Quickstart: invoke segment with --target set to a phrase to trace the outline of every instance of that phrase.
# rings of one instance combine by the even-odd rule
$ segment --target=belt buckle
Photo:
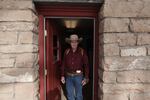
[[[79,74],[81,73],[81,70],[76,70],[76,73]]]

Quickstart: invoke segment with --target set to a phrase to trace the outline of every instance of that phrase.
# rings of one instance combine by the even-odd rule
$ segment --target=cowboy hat
[[[65,39],[66,42],[69,43],[72,41],[75,41],[80,42],[84,39],[83,38],[79,38],[78,35],[74,34],[70,35],[70,37]]]

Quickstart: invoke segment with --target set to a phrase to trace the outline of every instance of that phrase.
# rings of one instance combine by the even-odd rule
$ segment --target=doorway
[[[90,71],[89,78],[90,80],[88,84],[83,87],[83,94],[84,100],[93,100],[93,93],[94,89],[93,84],[94,84],[93,77],[94,76],[93,73],[94,68],[93,65],[93,56],[94,58],[93,52],[94,44],[93,46],[94,40],[94,25],[95,21],[93,18],[75,17],[61,17],[57,18],[53,17],[48,17],[46,18],[45,19],[45,28],[47,32],[46,41],[46,47],[45,45],[46,51],[46,67],[47,71],[46,84],[46,89],[47,93],[46,96],[46,100],[66,100],[66,96],[65,85],[62,85],[60,82],[60,70],[61,64],[63,57],[64,52],[69,46],[70,45],[65,42],[65,38],[70,36],[72,34],[77,34],[78,36],[83,38],[83,41],[78,45],[81,47],[85,49],[89,59],[89,63],[90,65],[89,67]],[[72,26],[72,27],[68,25],[71,24]],[[74,26],[73,24],[74,21]],[[61,92],[62,90],[62,94]],[[87,94],[88,92],[88,96]]]
[[[91,65],[90,68],[91,72],[90,75],[92,76],[89,76],[91,80],[87,86],[85,86],[83,90],[83,94],[86,93],[87,95],[87,91],[91,91],[90,95],[88,92],[88,97],[84,97],[86,98],[90,98],[90,100],[98,100],[98,49],[98,44],[99,40],[98,31],[98,20],[99,4],[56,4],[49,4],[51,5],[45,4],[37,4],[36,7],[37,10],[39,15],[39,55],[40,75],[40,100],[50,100],[50,99],[51,97],[55,99],[51,99],[52,100],[60,100],[61,95],[60,92],[60,85],[61,87],[60,80],[60,74],[59,76],[60,71],[59,69],[65,48],[67,48],[68,45],[64,42],[64,38],[69,36],[72,32],[76,32],[79,36],[84,38],[84,40],[80,45],[84,48],[85,48],[88,53],[89,59]],[[74,30],[70,29],[66,29],[62,23],[63,19],[64,21],[66,19],[72,19],[79,20],[80,23],[78,27]]]

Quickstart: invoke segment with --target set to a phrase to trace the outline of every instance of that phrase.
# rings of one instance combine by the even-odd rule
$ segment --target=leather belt
[[[67,72],[66,75],[69,76],[73,76],[71,77],[76,76],[84,74],[82,72],[80,73],[71,73]]]

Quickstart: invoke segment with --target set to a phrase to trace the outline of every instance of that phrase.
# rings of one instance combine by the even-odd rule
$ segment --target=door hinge
[[[44,30],[44,35],[46,38],[47,34],[47,30]]]
[[[44,70],[44,75],[47,76],[47,69]]]

